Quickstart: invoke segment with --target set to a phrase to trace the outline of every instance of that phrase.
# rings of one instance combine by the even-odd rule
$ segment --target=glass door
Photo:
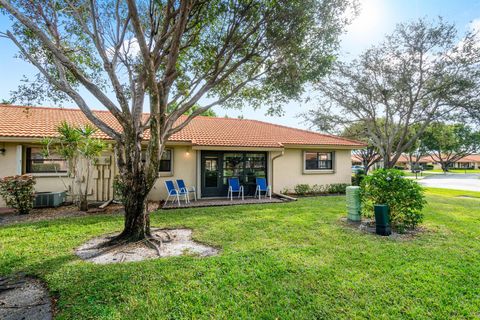
[[[201,163],[202,167],[202,196],[207,197],[218,196],[222,194],[221,171],[220,172],[221,164],[221,158],[220,154],[212,153],[208,153],[206,154],[202,153]]]

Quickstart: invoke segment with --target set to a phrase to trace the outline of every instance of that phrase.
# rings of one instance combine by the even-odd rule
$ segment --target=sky
[[[421,18],[436,19],[439,15],[447,21],[456,25],[461,34],[473,26],[480,28],[480,0],[360,0],[360,13],[341,38],[341,44],[339,54],[339,60],[348,60],[356,57],[366,49],[381,42],[385,35],[391,33],[394,29],[396,24]],[[30,76],[36,74],[35,68],[26,62],[14,57],[17,51],[15,46],[7,39],[0,37],[0,100],[9,98],[11,91],[16,89],[21,82],[23,75]],[[213,108],[218,116],[236,117],[241,116],[248,119],[256,119],[299,128],[305,128],[309,126],[298,115],[316,107],[316,99],[312,99],[307,103],[292,102],[285,106],[283,117],[265,115],[266,108],[254,110],[250,107],[239,110],[226,109],[219,107]],[[0,15],[0,31],[4,31],[9,27],[10,23],[7,17]],[[91,101],[87,100],[91,105],[99,104],[91,97]],[[305,92],[305,96],[315,96],[314,92]],[[75,107],[74,102],[63,105],[67,107]],[[48,105],[47,101],[44,105]]]

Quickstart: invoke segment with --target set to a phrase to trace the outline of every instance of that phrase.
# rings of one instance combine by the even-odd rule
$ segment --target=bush
[[[306,195],[310,193],[311,193],[311,189],[309,185],[307,184],[297,184],[296,186],[295,184],[294,190],[297,195]]]
[[[302,196],[309,195],[333,194],[342,194],[346,193],[346,188],[349,184],[341,183],[330,184],[322,185],[316,184],[312,186],[305,184],[299,184],[295,185],[294,190],[295,194]]]
[[[364,179],[365,175],[365,174],[364,170],[358,170],[352,177],[351,181],[353,186],[360,186],[363,179]]]
[[[34,177],[30,175],[17,175],[15,176],[8,176],[0,179],[0,196],[2,196],[8,206],[17,210],[21,214],[28,214],[33,206],[33,202],[35,194],[35,190],[34,187],[36,182]]]
[[[332,194],[344,194],[346,193],[346,189],[349,185],[345,183],[335,183],[326,186],[327,192],[327,193]]]
[[[311,188],[311,190],[312,194],[317,195],[318,195],[326,193],[326,186],[317,184],[314,184]]]
[[[428,165],[424,165],[424,170],[433,170],[434,169],[434,165],[430,165],[426,164]]]
[[[365,177],[361,184],[362,212],[365,216],[373,216],[373,206],[376,204],[387,204],[390,208],[390,219],[393,227],[401,232],[407,228],[414,229],[423,219],[422,209],[426,203],[422,187],[417,182],[404,178],[404,173],[394,169],[378,169],[370,175]]]

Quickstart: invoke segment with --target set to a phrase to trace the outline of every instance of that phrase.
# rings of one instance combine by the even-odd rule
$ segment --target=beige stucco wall
[[[272,183],[272,174],[274,174],[273,185],[274,192],[282,192],[285,188],[292,190],[295,185],[300,183],[313,185],[314,184],[350,183],[351,177],[351,154],[349,150],[307,149],[314,150],[335,151],[333,172],[317,173],[305,173],[303,169],[304,162],[303,157],[304,149],[290,149],[286,148],[282,156],[272,160],[282,152],[269,152],[268,159],[269,183]],[[188,186],[195,186],[197,190],[197,195],[200,194],[200,177],[198,160],[202,151],[194,150],[189,146],[177,146],[167,147],[173,149],[173,160],[172,173],[161,173],[154,187],[151,191],[148,198],[155,201],[166,199],[167,193],[164,184],[165,180],[183,179]],[[18,143],[5,143],[6,150],[5,155],[0,155],[0,177],[16,174],[16,150]],[[37,174],[36,191],[64,191],[65,186],[57,175]],[[92,199],[95,197],[96,183],[95,178],[91,185]],[[116,174],[115,162],[112,154],[112,172],[110,179]],[[5,206],[4,202],[0,198],[0,206]],[[0,142],[0,148],[4,143]],[[108,180],[107,185],[112,181]]]
[[[197,186],[197,179],[196,175],[197,169],[197,154],[199,151],[192,150],[191,146],[176,146],[174,147],[170,147],[173,151],[173,170],[172,174],[160,173],[159,177],[150,193],[148,198],[149,200],[158,201],[167,197],[167,192],[164,184],[165,180],[183,179],[188,187],[193,186],[197,187],[197,193],[199,193]]]
[[[5,148],[6,150],[2,156],[0,153],[0,177],[15,175],[17,173],[16,164],[16,150],[17,144],[11,143],[0,143],[0,148]],[[4,207],[6,202],[0,197],[0,207]]]
[[[284,155],[273,160],[273,192],[281,192],[287,189],[291,192],[296,184],[322,185],[336,183],[351,183],[351,150],[307,149],[312,151],[316,150],[335,151],[334,160],[334,170],[330,172],[314,172],[308,173],[304,172],[303,149],[285,149]]]

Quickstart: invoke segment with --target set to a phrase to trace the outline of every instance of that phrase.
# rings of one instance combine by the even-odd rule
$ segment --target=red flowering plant
[[[30,175],[16,175],[14,176],[9,176],[0,178],[0,195],[5,201],[8,206],[17,210],[21,214],[28,214],[33,207],[33,203],[35,192],[35,188],[34,188],[36,181],[34,177]]]

